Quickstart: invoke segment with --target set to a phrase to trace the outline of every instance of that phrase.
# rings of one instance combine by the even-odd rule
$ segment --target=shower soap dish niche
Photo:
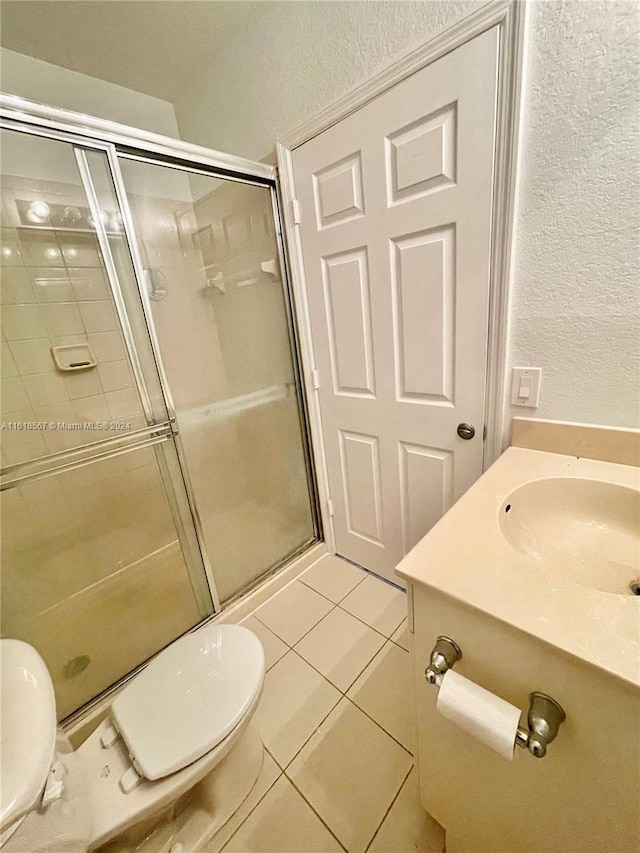
[[[57,368],[61,371],[68,372],[87,370],[97,366],[97,361],[89,343],[79,343],[81,344],[57,346],[51,347],[51,352]]]

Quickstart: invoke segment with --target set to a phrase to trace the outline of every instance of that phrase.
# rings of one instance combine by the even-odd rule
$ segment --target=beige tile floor
[[[242,622],[259,636],[266,650],[267,670],[263,695],[254,719],[265,745],[265,761],[257,783],[240,810],[207,847],[207,853],[334,853],[442,853],[445,833],[418,805],[417,771],[414,767],[405,594],[338,557],[327,555]]]

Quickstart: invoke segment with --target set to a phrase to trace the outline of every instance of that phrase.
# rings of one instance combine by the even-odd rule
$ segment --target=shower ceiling
[[[235,36],[241,37],[244,25],[265,13],[272,4],[268,2],[226,2],[222,0],[118,0],[3,0],[1,46],[8,49],[165,100],[174,101],[185,87],[209,65],[212,55],[223,50]]]

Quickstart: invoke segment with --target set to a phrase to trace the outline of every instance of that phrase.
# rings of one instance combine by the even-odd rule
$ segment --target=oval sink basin
[[[542,567],[560,582],[569,581],[611,593],[631,594],[630,585],[640,580],[640,492],[618,485],[595,480],[559,477],[543,479],[527,483],[511,493],[500,510],[499,522],[502,533],[513,549]]]

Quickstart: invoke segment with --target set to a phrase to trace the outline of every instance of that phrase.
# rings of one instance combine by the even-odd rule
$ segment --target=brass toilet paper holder
[[[548,745],[556,738],[561,724],[566,718],[565,712],[558,702],[551,697],[541,692],[531,692],[527,718],[528,730],[520,726],[517,730],[515,743],[522,748],[526,748],[534,757],[541,758],[546,755]],[[445,674],[463,655],[457,643],[445,636],[438,636],[430,657],[430,662],[425,671],[426,681],[439,687]]]

